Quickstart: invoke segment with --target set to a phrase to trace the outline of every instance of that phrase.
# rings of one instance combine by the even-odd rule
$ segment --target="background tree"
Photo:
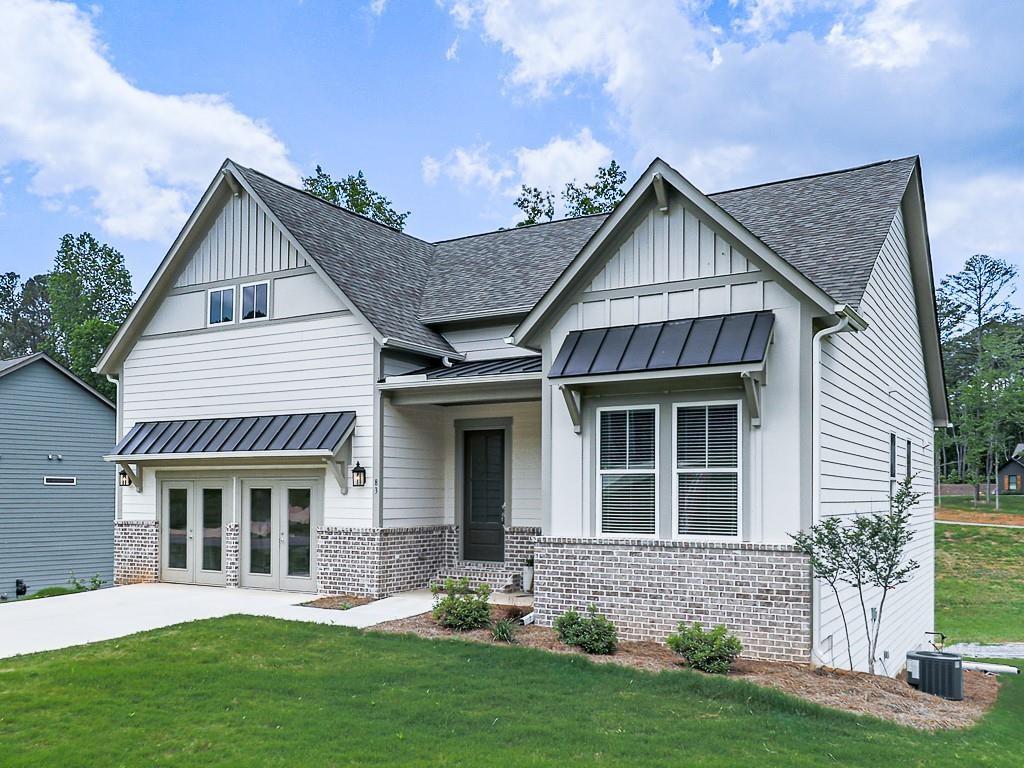
[[[329,202],[340,206],[400,231],[404,230],[404,224],[411,212],[398,212],[389,199],[370,188],[362,171],[337,180],[334,179],[317,164],[314,174],[301,180],[306,191]]]
[[[613,159],[608,166],[597,168],[594,180],[578,186],[574,179],[566,184],[561,194],[567,218],[610,212],[625,195],[626,172]],[[515,226],[525,226],[551,220],[554,216],[554,195],[551,191],[523,185],[520,193],[514,203],[524,215],[524,219]]]
[[[109,397],[116,395],[115,388],[103,377],[93,373],[91,369],[131,309],[133,293],[130,274],[125,265],[124,256],[111,246],[99,243],[90,233],[83,233],[76,238],[68,233],[62,238],[48,282],[51,310],[50,342],[53,354],[75,374]]]
[[[20,276],[12,272],[0,274],[0,359],[21,356],[49,349],[50,319],[50,310],[46,275],[37,275],[20,284]]]
[[[536,187],[530,187],[523,185],[514,205],[524,213],[524,219],[517,223],[517,227],[532,225],[552,220],[554,216],[554,195],[548,191],[542,191]]]

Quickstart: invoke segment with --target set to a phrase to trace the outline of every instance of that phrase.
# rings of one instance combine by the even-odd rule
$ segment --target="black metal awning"
[[[494,376],[534,373],[540,373],[542,369],[541,357],[537,355],[525,355],[509,358],[455,362],[448,366],[433,366],[410,372],[407,376],[424,375],[428,380],[441,379],[470,379],[475,377]]]
[[[774,316],[771,310],[574,331],[565,339],[548,374],[549,378],[561,378],[747,364],[754,365],[764,361],[774,325]]]
[[[352,432],[355,424],[355,413],[351,411],[337,412],[143,422],[135,424],[116,447],[111,460],[146,458],[154,459],[171,456],[217,456],[262,453],[305,455],[330,455],[335,453]]]

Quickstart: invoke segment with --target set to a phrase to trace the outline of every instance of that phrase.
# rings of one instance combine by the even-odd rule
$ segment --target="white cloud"
[[[877,5],[866,14],[851,21],[840,21],[833,26],[826,37],[827,42],[841,50],[858,66],[872,66],[887,70],[917,66],[922,62],[936,42],[960,47],[966,42],[962,35],[952,32],[941,22],[933,18],[915,14],[919,9],[915,0],[878,0]]]
[[[481,187],[494,192],[515,173],[506,163],[490,154],[488,145],[479,145],[472,147],[456,147],[440,160],[428,155],[423,159],[421,168],[424,181],[429,185],[435,184],[442,175],[453,181],[461,188]]]
[[[207,94],[161,95],[134,86],[111,65],[90,16],[73,5],[41,0],[6,0],[0,4],[0,28],[5,32],[0,54],[0,167],[22,162],[32,169],[30,189],[51,204],[68,205],[70,195],[83,194],[90,200],[101,227],[110,234],[139,239],[165,239],[176,231],[223,159],[227,156],[294,183],[299,175],[287,156],[286,148],[267,126],[241,113],[222,96]]]
[[[371,14],[378,17],[382,15],[386,9],[388,0],[372,0],[369,4],[369,10]]]
[[[458,51],[460,42],[460,38],[457,36],[446,51],[444,57],[446,61],[458,60]]]
[[[981,253],[1008,259],[1020,264],[1024,261],[1024,185],[1024,172],[1015,174],[1007,173],[992,173],[966,177],[956,176],[940,177],[926,189],[929,226],[936,272],[940,274],[959,269],[965,259],[974,254]]]
[[[514,152],[519,183],[559,192],[568,181],[587,181],[592,179],[598,167],[606,165],[613,158],[611,149],[595,139],[589,128],[583,128],[574,137],[566,138],[557,135],[542,146],[535,148],[521,147]]]

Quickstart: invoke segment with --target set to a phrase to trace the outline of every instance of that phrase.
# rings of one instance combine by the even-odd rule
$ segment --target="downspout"
[[[119,377],[115,377],[110,374],[105,374],[105,379],[116,387],[115,406],[115,434],[116,442],[119,442],[123,436],[122,431],[122,394],[120,384]],[[122,490],[115,482],[115,521],[122,519]]]
[[[840,314],[840,320],[834,325],[819,330],[813,337],[812,344],[812,476],[811,522],[812,527],[818,523],[821,492],[821,438],[820,419],[822,342],[827,337],[849,330],[851,326],[851,318]],[[832,663],[821,658],[818,647],[821,631],[821,586],[812,573],[811,583],[812,591],[812,613],[811,646],[812,663],[825,665]]]

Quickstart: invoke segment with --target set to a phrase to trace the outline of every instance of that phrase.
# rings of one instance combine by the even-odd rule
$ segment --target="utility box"
[[[957,654],[934,651],[916,651],[907,653],[907,682],[918,690],[950,700],[958,701],[963,699],[963,677],[962,658]]]

